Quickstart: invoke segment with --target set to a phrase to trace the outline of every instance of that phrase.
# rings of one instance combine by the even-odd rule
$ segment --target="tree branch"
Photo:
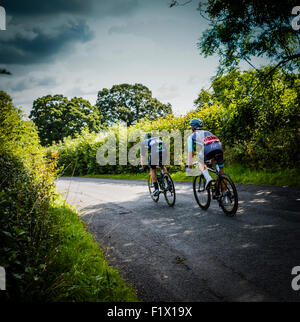
[[[283,57],[283,59],[268,72],[263,78],[261,82],[258,82],[258,83],[255,87],[251,92],[250,94],[252,95],[258,86],[268,78],[273,75],[273,74],[278,67],[283,64],[294,59],[300,58],[300,53],[294,55]]]
[[[5,69],[0,69],[0,74],[12,75],[11,74],[11,73]]]
[[[169,7],[171,8],[175,6],[186,6],[184,5],[188,4],[192,2],[192,0],[186,1],[186,2],[182,4],[175,0],[174,0],[170,3]]]

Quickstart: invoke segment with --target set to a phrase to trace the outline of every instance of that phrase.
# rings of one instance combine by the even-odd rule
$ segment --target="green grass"
[[[244,166],[240,164],[233,164],[225,167],[225,173],[228,173],[236,183],[247,184],[264,185],[285,186],[296,187],[300,187],[300,169],[284,169],[280,170],[258,169],[251,169]]]
[[[138,180],[147,180],[148,176],[148,172],[143,172],[145,173],[131,173],[113,174],[92,174],[84,175],[83,177],[103,178],[118,179]]]
[[[270,169],[254,169],[248,168],[243,165],[239,164],[230,164],[225,166],[225,173],[230,175],[234,182],[238,184],[268,185],[283,186],[300,187],[300,170],[298,169],[268,170]],[[125,174],[103,174],[99,175],[95,174],[86,175],[85,177],[105,178],[136,180],[146,180],[149,173],[139,173],[135,174],[131,173],[127,173]],[[180,171],[171,174],[174,181],[192,181],[193,178],[185,175],[185,172]]]
[[[125,280],[120,276],[117,270],[108,265],[105,260],[103,252],[99,248],[98,244],[94,241],[92,235],[87,230],[77,214],[69,205],[65,204],[63,200],[59,198],[55,202],[54,206],[51,211],[60,217],[60,221],[59,234],[62,238],[56,250],[56,254],[50,267],[48,274],[55,276],[55,281],[50,287],[49,292],[53,301],[73,301],[78,302],[82,301],[86,302],[90,301],[113,302],[134,302],[138,301],[135,291],[131,286],[126,284]]]

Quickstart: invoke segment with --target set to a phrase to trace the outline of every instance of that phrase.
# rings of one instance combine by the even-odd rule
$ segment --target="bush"
[[[119,276],[117,271],[109,267],[105,261],[103,255],[89,233],[87,233],[76,213],[68,206],[64,204],[55,192],[56,164],[57,155],[53,154],[50,158],[46,159],[34,125],[30,122],[23,120],[21,111],[13,106],[10,98],[5,92],[0,92],[0,170],[0,236],[1,240],[0,251],[0,266],[5,267],[7,279],[6,300],[21,301],[137,301],[135,293],[132,288],[126,286],[125,281]]]

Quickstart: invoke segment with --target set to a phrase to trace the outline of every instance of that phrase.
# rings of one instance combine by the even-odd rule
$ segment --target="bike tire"
[[[159,199],[159,195],[155,197],[154,195],[153,197],[153,193],[155,189],[154,190],[154,186],[153,184],[151,175],[148,175],[148,186],[149,192],[151,197],[154,202],[158,202]]]
[[[220,206],[225,214],[230,217],[232,217],[236,214],[238,207],[238,195],[237,190],[233,181],[230,177],[229,175],[224,174],[220,176],[218,187],[219,187],[219,191],[221,192],[221,180],[225,183],[227,188],[230,192],[229,198],[230,200],[230,208],[226,208],[229,206],[224,204],[223,203],[223,199],[221,198],[219,202]]]
[[[193,186],[194,196],[198,204],[203,210],[207,210],[209,208],[211,200],[210,189],[205,189],[206,180],[205,179],[203,175],[202,174],[199,176],[195,176],[193,180]],[[200,197],[201,199],[201,200],[199,199]],[[203,198],[203,202],[202,200]]]
[[[176,199],[176,195],[174,183],[170,175],[168,174],[164,174],[163,179],[163,190],[165,199],[167,203],[170,207],[173,207],[175,204]],[[169,189],[168,184],[168,180],[169,181],[171,186]]]

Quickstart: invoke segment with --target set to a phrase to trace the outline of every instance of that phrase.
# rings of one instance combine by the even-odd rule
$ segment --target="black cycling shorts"
[[[160,153],[156,153],[150,154],[149,159],[149,164],[150,168],[154,169],[158,166],[162,167],[162,166],[166,165],[167,159],[167,153],[165,152],[158,152]]]
[[[206,161],[214,158],[216,161],[219,167],[223,167],[224,165],[224,160],[222,146],[219,142],[214,142],[216,143],[212,143],[205,146],[204,151],[204,161]]]

